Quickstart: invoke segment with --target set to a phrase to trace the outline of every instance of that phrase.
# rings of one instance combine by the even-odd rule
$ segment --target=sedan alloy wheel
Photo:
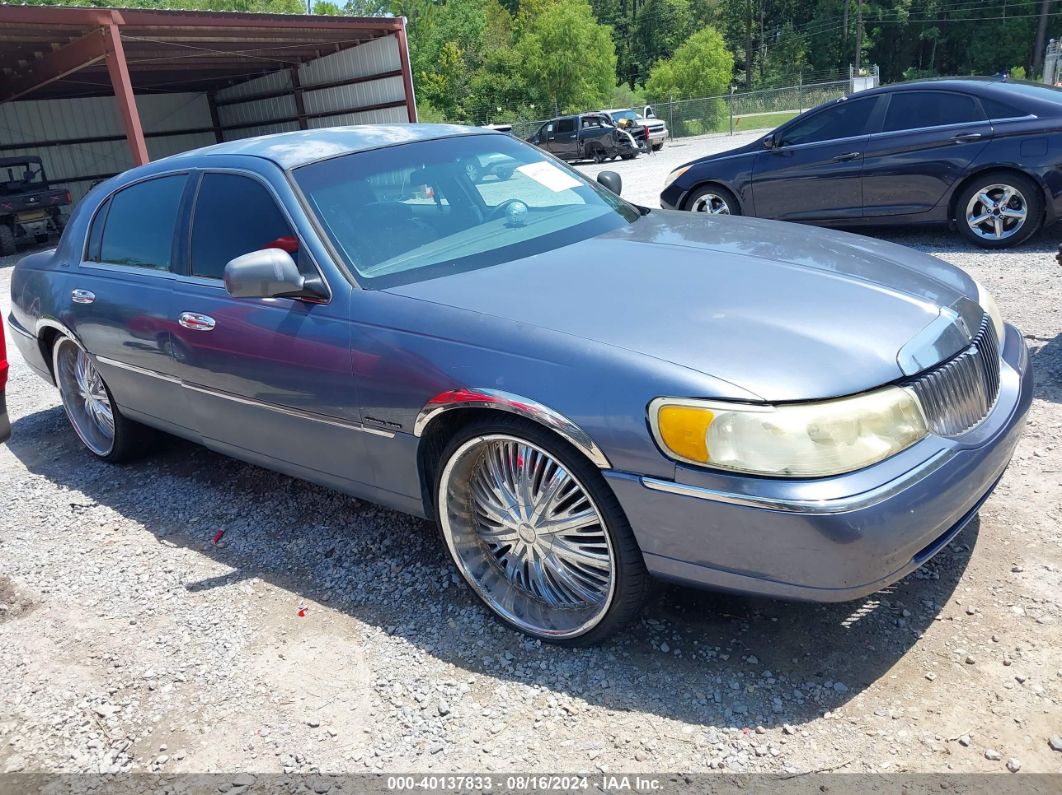
[[[1029,213],[1028,201],[1018,188],[1007,184],[998,183],[986,186],[972,196],[966,206],[966,221],[972,233],[988,241],[1003,241],[1019,233],[1027,221]]]
[[[439,520],[447,546],[461,573],[483,601],[506,622],[534,636],[550,640],[576,639],[599,624],[611,607],[616,588],[616,555],[610,531],[588,488],[559,459],[539,445],[514,435],[496,433],[473,436],[458,447],[448,458],[439,483]]]

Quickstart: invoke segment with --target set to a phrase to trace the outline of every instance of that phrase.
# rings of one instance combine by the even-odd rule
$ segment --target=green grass
[[[796,117],[798,114],[794,112],[782,112],[778,113],[759,114],[746,116],[735,115],[734,120],[734,132],[751,129],[772,129]],[[727,123],[725,131],[729,131],[729,120],[723,120]]]

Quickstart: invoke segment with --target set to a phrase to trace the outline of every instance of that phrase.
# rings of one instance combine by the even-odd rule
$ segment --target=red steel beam
[[[119,31],[118,24],[110,24],[105,27],[105,39],[107,50],[107,67],[122,122],[135,166],[149,163],[149,158],[141,122],[135,100],[131,81]]]
[[[397,40],[404,87],[405,99],[408,121],[415,124],[418,120],[412,77],[411,66],[406,34],[406,17],[398,17],[400,24],[395,33]]]
[[[0,102],[12,101],[95,63],[105,58],[107,54],[104,32],[104,28],[98,28],[76,40],[28,63],[18,75],[0,82]]]

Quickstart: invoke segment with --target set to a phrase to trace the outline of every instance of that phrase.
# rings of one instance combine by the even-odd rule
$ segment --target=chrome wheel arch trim
[[[506,391],[484,388],[450,390],[435,396],[421,409],[415,421],[413,433],[415,437],[422,437],[432,421],[445,412],[457,409],[478,408],[507,412],[533,421],[555,432],[582,453],[599,469],[611,469],[611,462],[593,439],[574,422],[558,412],[534,400]]]

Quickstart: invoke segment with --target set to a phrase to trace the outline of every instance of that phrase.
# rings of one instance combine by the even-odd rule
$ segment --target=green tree
[[[691,31],[691,20],[689,0],[644,0],[639,7],[635,18],[631,49],[632,61],[639,70],[641,82],[645,80],[649,67],[660,59],[670,57],[688,37]]]
[[[345,8],[341,8],[339,4],[330,0],[314,0],[312,10],[315,15],[338,16],[346,14]]]
[[[675,53],[670,59],[663,59],[653,66],[646,84],[646,95],[658,102],[672,98],[676,100],[720,95],[726,92],[732,80],[734,67],[734,58],[722,36],[715,28],[707,27],[692,35]]]
[[[525,0],[522,4],[517,26],[516,50],[522,61],[522,71],[529,90],[529,98],[542,98],[552,112],[572,112],[600,105],[607,100],[615,83],[616,52],[609,28],[596,22],[587,0]]]

